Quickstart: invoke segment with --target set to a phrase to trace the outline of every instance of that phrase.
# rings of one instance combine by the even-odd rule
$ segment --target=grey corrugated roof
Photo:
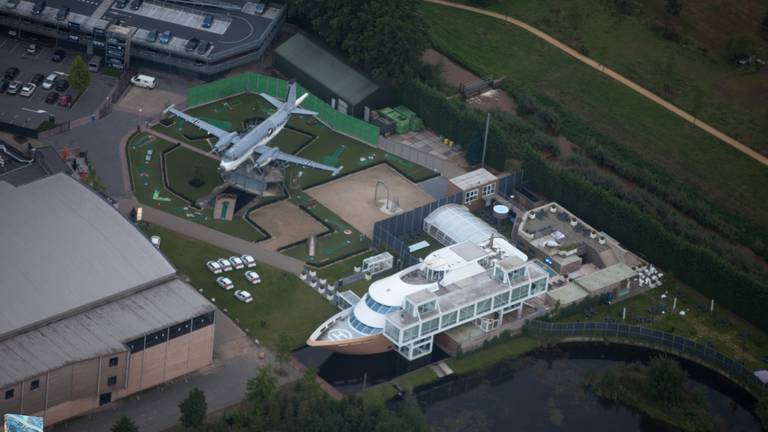
[[[613,284],[623,281],[636,275],[638,273],[624,263],[618,263],[574,280],[577,284],[591,293],[593,293]]]
[[[175,270],[170,264],[137,229],[125,220],[119,212],[91,191],[73,179],[63,174],[57,174],[16,188],[0,180],[0,282],[0,339],[51,320],[61,318],[88,307],[170,279],[175,276]]]
[[[213,310],[214,306],[183,281],[175,279],[161,285],[145,290],[121,299],[7,339],[0,343],[0,388],[63,366],[75,362],[126,350],[124,343],[146,334],[192,318]]]
[[[302,34],[297,34],[275,49],[275,54],[281,57],[310,76],[347,102],[354,105],[358,103],[378,89],[378,85],[322,47]]]

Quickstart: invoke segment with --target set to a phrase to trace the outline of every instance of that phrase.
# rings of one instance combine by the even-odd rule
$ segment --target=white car
[[[241,258],[243,262],[247,268],[252,268],[256,267],[256,262],[254,258],[250,255],[242,255]]]
[[[233,270],[233,268],[232,264],[229,260],[224,258],[219,258],[218,261],[219,265],[221,266],[223,271],[227,272]]]
[[[31,96],[35,91],[37,86],[35,84],[31,83],[27,83],[22,87],[19,94],[22,96],[27,97],[31,97]]]
[[[160,236],[154,235],[150,237],[150,240],[153,246],[154,246],[158,249],[160,248],[161,238]]]
[[[259,274],[254,271],[246,271],[244,275],[245,275],[245,277],[250,283],[255,285],[261,283],[261,280]]]
[[[221,265],[216,261],[208,261],[206,264],[207,269],[213,273],[214,274],[220,274],[222,271]]]
[[[46,90],[48,90],[52,89],[58,78],[58,74],[54,73],[50,73],[45,79],[42,84],[42,88]]]
[[[235,298],[247,304],[252,302],[253,298],[249,292],[242,290],[236,290],[234,293]]]
[[[235,269],[243,269],[245,266],[241,258],[236,256],[233,256],[229,258],[229,260]]]
[[[218,285],[226,290],[230,290],[234,288],[234,285],[230,278],[224,277],[218,277],[217,276],[216,281]]]

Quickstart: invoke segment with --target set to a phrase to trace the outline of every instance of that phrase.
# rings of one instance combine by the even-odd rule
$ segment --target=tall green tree
[[[207,411],[207,404],[204,392],[195,386],[190,392],[187,398],[178,405],[181,413],[180,421],[186,428],[198,428],[203,425]]]
[[[262,406],[276,396],[277,383],[277,379],[272,373],[270,368],[265,366],[259,366],[256,376],[255,376],[247,381],[247,386],[246,395],[248,400]]]
[[[686,373],[680,366],[677,361],[665,356],[659,356],[652,359],[648,365],[644,384],[644,388],[648,396],[661,401],[668,402],[674,402],[680,400],[684,394],[687,377]]]
[[[110,430],[112,432],[139,432],[139,429],[132,420],[125,416],[123,416],[116,422]]]
[[[767,12],[764,17],[761,23],[761,27],[764,37],[768,38],[768,12]]]
[[[90,84],[91,78],[89,69],[81,56],[76,56],[69,70],[69,81],[73,88],[79,92],[83,92]]]
[[[679,16],[681,13],[683,6],[682,1],[680,0],[667,0],[666,3],[666,10],[669,15],[675,16]]]
[[[278,338],[276,346],[276,357],[281,371],[285,363],[290,359],[292,348],[290,339],[286,333],[281,333]]]

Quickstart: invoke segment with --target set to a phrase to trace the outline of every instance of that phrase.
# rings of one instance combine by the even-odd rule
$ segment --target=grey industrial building
[[[85,52],[86,57],[101,56],[109,67],[124,69],[133,64],[151,65],[167,71],[191,75],[204,79],[212,79],[234,68],[261,59],[284,22],[286,7],[284,3],[240,0],[175,0],[171,1],[133,0],[118,8],[119,0],[47,0],[47,4],[39,14],[34,11],[35,2],[26,0],[0,0],[0,24],[8,30],[34,34],[55,39],[57,45]],[[169,31],[172,37],[166,44],[162,39],[162,32]],[[210,25],[203,23],[208,15],[214,17]],[[201,42],[195,46],[187,45],[192,38]],[[69,11],[61,18],[63,9]]]
[[[190,286],[177,278],[175,269],[151,243],[112,206],[66,174],[57,174],[17,187],[0,180],[0,201],[4,203],[0,216],[0,390],[0,414],[13,413],[44,416],[46,425],[54,424],[206,366],[212,362],[214,331],[214,307]]]
[[[307,90],[339,111],[368,121],[371,110],[379,109],[393,103],[390,89],[376,83],[354,68],[321,44],[302,34],[296,34],[276,48],[274,52],[274,67],[287,78],[297,79]]]

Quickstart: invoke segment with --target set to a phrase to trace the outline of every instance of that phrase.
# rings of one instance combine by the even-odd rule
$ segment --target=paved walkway
[[[305,264],[301,261],[267,249],[255,243],[243,240],[212,229],[200,224],[187,220],[139,203],[132,199],[118,200],[121,212],[128,213],[133,207],[143,207],[143,220],[169,229],[186,236],[241,254],[250,254],[258,261],[272,266],[293,274],[300,274]]]
[[[510,23],[530,33],[562,51],[581,62],[606,75],[661,106],[711,135],[745,154],[749,157],[764,165],[768,166],[768,157],[764,156],[745,145],[676,106],[615,71],[584,55],[540,30],[526,23],[503,14],[498,13],[479,8],[443,0],[424,0],[428,2],[463,10],[487,16]]]

